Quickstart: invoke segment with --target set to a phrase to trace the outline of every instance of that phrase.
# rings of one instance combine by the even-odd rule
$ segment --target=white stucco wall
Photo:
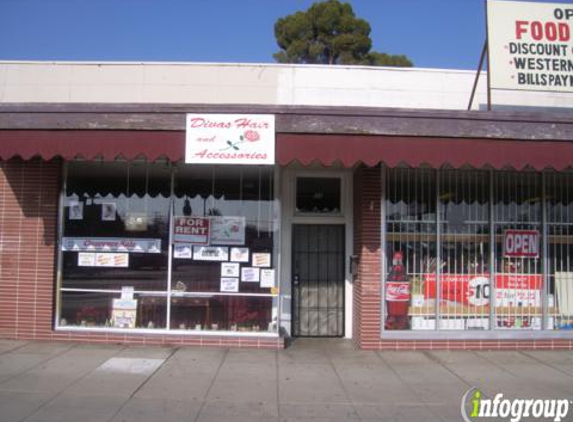
[[[40,102],[83,103],[172,103],[358,106],[466,110],[476,72],[460,70],[347,66],[257,64],[167,63],[65,62],[0,62],[0,103],[36,103]],[[573,94],[506,92],[494,91],[492,96],[494,105],[503,108],[544,107],[573,108]],[[484,74],[479,83],[473,109],[486,108],[486,79]]]

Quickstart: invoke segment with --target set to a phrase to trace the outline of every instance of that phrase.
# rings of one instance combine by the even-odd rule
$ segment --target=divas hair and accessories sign
[[[236,164],[269,165],[275,164],[275,122],[274,115],[205,114],[186,114],[186,149],[185,162],[195,164]]]

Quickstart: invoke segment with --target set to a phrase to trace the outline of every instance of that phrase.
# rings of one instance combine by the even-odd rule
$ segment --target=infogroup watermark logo
[[[573,401],[566,399],[506,399],[502,393],[496,394],[493,399],[484,398],[483,393],[476,387],[470,389],[463,395],[461,403],[461,414],[464,421],[469,422],[483,420],[483,418],[498,418],[495,420],[508,420],[512,422],[518,422],[525,418],[530,418],[543,419],[558,422],[563,420],[569,412],[569,408]]]

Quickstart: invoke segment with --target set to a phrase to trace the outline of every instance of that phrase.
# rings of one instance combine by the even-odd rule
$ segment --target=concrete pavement
[[[313,421],[317,422],[360,421],[460,421],[460,397],[471,387],[477,387],[490,397],[500,392],[506,397],[539,398],[573,398],[573,353],[568,351],[476,352],[469,351],[381,352],[355,350],[350,342],[341,340],[296,340],[289,349],[281,351],[255,350],[147,347],[0,340],[0,422],[91,422],[250,421]],[[573,408],[567,417],[573,421]]]

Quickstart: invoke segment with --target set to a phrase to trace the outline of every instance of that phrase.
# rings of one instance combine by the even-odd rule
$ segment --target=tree
[[[280,63],[326,64],[357,64],[379,66],[413,66],[412,62],[404,55],[392,55],[371,51],[372,43],[370,36],[371,29],[369,23],[363,19],[356,17],[350,4],[342,3],[338,0],[329,0],[315,3],[305,12],[298,12],[278,19],[274,26],[276,40],[281,50],[272,56]]]
[[[370,52],[366,57],[365,61],[361,64],[376,66],[385,66],[408,67],[412,67],[413,65],[412,61],[408,57],[404,55],[390,55],[385,53],[375,52]]]

